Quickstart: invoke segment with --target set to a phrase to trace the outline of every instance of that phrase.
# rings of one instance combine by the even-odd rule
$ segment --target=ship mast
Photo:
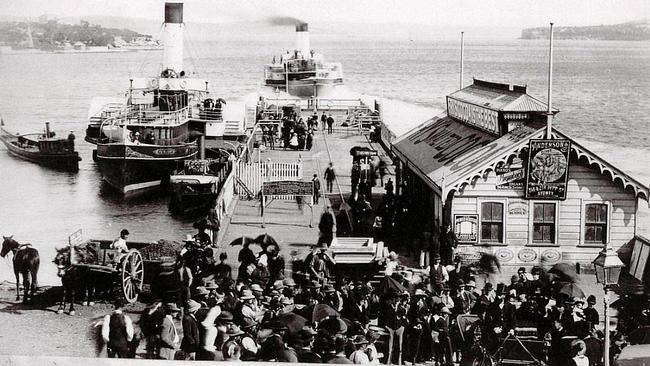
[[[464,79],[463,81],[464,65],[464,32],[461,32],[461,45],[460,64],[460,81],[459,90],[463,89]]]

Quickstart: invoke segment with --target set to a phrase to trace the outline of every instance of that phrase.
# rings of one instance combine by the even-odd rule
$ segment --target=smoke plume
[[[286,26],[301,25],[306,23],[306,22],[297,18],[289,16],[273,16],[275,17],[271,17],[267,18],[267,21],[270,25],[275,26]]]

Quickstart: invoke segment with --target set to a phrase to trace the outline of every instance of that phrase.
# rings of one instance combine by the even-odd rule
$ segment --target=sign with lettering
[[[522,164],[521,159],[517,158],[511,163],[496,168],[495,171],[497,180],[496,185],[496,189],[504,189],[523,190],[525,181],[525,170]]]
[[[269,196],[282,196],[286,195],[305,196],[309,196],[313,195],[313,183],[310,181],[273,181],[269,182],[263,182],[262,187],[262,194]]]
[[[568,178],[569,157],[571,145],[570,140],[564,139],[536,140],[532,138],[529,143],[529,158],[527,166],[525,197],[529,199],[537,199],[562,200],[566,199],[566,193]]]
[[[462,121],[476,126],[481,129],[497,134],[499,134],[498,115],[497,111],[482,107],[473,104],[467,103],[451,98],[447,98],[448,115]]]
[[[517,201],[510,201],[508,204],[508,214],[511,216],[527,216],[528,214],[528,205],[525,201],[519,200],[515,200]]]
[[[69,245],[73,246],[81,244],[83,241],[82,229],[80,229],[69,235]]]
[[[457,237],[459,242],[464,243],[476,243],[478,240],[478,214],[467,214],[465,215],[454,215],[455,233]]]

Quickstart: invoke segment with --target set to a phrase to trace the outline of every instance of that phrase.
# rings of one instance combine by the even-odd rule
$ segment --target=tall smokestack
[[[300,23],[296,25],[296,50],[300,51],[304,58],[308,58],[310,54],[310,43],[308,27],[308,23]]]
[[[163,35],[164,42],[163,61],[163,69],[171,69],[177,73],[180,73],[183,69],[183,3],[165,3],[165,21]]]

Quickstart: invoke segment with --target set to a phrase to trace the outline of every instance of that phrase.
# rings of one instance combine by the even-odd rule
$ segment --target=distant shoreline
[[[641,22],[633,22],[611,25],[586,26],[576,27],[556,27],[554,30],[554,39],[563,40],[589,40],[612,41],[650,41],[650,21],[643,21]],[[538,27],[536,28],[526,28],[522,30],[521,35],[518,39],[548,39],[549,35],[549,27]]]

